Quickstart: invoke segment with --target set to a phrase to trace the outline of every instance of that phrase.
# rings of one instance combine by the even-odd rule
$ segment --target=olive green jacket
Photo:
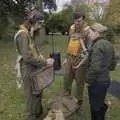
[[[94,42],[90,50],[89,51],[88,67],[88,82],[90,83],[96,81],[100,82],[103,81],[109,81],[110,79],[109,72],[110,70],[114,70],[116,65],[116,59],[114,50],[111,43],[109,41],[102,39],[97,39],[99,40],[95,41],[95,44]]]
[[[21,32],[18,32],[20,33],[16,36],[15,41],[15,45],[19,54],[23,57],[22,58],[23,63],[28,64],[26,65],[41,66],[46,64],[46,60],[44,58],[40,57],[40,53],[38,49],[37,48],[37,47],[34,43],[34,42],[31,38],[28,31],[26,30],[21,30]]]

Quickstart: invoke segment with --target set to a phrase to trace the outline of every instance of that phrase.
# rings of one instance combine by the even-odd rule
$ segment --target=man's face
[[[41,29],[42,27],[41,23],[38,21],[33,25],[34,32],[35,31],[37,31]]]
[[[38,33],[42,27],[42,24],[38,21],[36,21],[31,27],[30,32],[32,37],[33,36],[36,34],[34,33]]]
[[[83,24],[83,20],[84,22],[82,15],[80,18],[74,19],[74,21],[75,25],[79,25],[79,26]]]

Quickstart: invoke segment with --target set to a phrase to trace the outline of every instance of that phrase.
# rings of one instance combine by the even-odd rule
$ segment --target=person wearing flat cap
[[[89,101],[91,113],[91,120],[105,120],[105,114],[108,108],[107,104],[103,101],[105,101],[106,94],[108,89],[110,85],[110,71],[115,69],[116,63],[115,53],[112,45],[109,41],[104,39],[104,34],[107,30],[107,27],[102,25],[103,24],[98,23],[94,23],[87,32],[87,37],[91,42],[91,44],[89,48],[88,66],[88,76],[87,74],[88,80],[87,79],[88,85],[88,89]]]
[[[20,27],[17,33],[16,33],[14,38],[15,42],[16,50],[17,48],[18,57],[17,61],[19,66],[18,69],[19,73],[21,73],[21,77],[23,81],[25,97],[26,98],[27,116],[27,120],[38,120],[38,118],[40,118],[42,114],[42,106],[41,102],[42,96],[42,91],[38,92],[35,91],[34,83],[30,76],[33,71],[38,68],[40,68],[46,65],[52,65],[53,63],[53,59],[50,58],[46,59],[42,56],[39,50],[38,50],[34,40],[35,35],[35,31],[40,30],[41,26],[39,23],[39,21],[41,18],[40,12],[34,11],[27,16],[23,22],[23,23]]]

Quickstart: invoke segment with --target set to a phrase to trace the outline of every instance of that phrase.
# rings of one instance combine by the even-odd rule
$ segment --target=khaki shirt
[[[34,43],[34,42],[31,38],[28,31],[25,27],[20,28],[21,32],[18,32],[20,33],[16,36],[15,40],[15,44],[18,52],[22,57],[24,63],[30,65],[36,66],[40,66],[46,64],[46,60],[42,57],[41,56],[40,52],[38,51],[37,47]]]

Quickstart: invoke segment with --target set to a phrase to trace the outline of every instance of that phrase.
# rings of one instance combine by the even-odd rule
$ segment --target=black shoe
[[[99,110],[101,110],[101,114],[102,120],[105,120],[105,115],[108,108],[108,107],[105,103],[104,106]]]

